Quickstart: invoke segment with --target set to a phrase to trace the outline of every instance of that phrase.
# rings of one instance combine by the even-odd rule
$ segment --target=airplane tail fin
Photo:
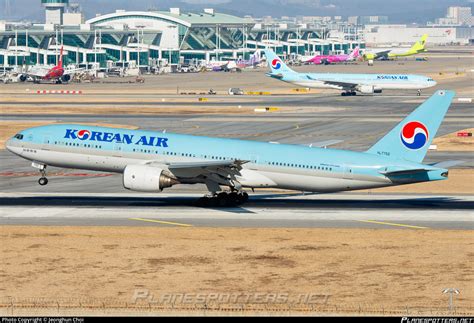
[[[63,46],[61,46],[60,52],[59,63],[58,61],[58,66],[62,68],[63,66]]]
[[[357,46],[349,55],[351,59],[357,59],[360,55],[359,50],[359,46]]]
[[[258,50],[257,49],[254,53],[250,58],[250,62],[252,65],[256,65],[256,64],[260,63],[260,51]]]
[[[423,103],[394,128],[366,152],[395,159],[403,159],[420,163],[422,162],[431,143],[455,95],[454,91],[439,90]]]
[[[420,40],[415,43],[411,48],[410,50],[413,51],[420,52],[425,50],[425,48],[426,40],[428,36],[429,35],[425,34],[420,38]]]
[[[271,70],[272,74],[290,73],[294,73],[294,71],[287,66],[276,54],[274,51],[267,49],[265,51],[264,49],[265,56],[267,60],[267,63]]]

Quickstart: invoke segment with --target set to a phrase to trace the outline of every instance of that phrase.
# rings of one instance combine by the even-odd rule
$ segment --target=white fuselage
[[[355,173],[352,167],[342,164],[322,166],[317,169],[310,169],[296,165],[292,167],[274,166],[261,163],[249,163],[244,165],[241,174],[237,178],[243,187],[262,188],[277,188],[304,191],[319,192],[332,192],[344,190],[351,190],[389,186],[393,184],[388,178],[360,173]],[[122,173],[127,165],[138,164],[143,164],[153,161],[154,163],[166,165],[175,162],[182,162],[204,161],[208,159],[193,157],[171,156],[145,152],[124,152],[120,150],[107,151],[90,148],[53,146],[45,144],[35,144],[23,143],[21,147],[9,145],[8,150],[26,159],[43,164],[58,167]],[[188,174],[184,171],[178,174],[183,178],[192,178],[192,174]],[[197,183],[194,179],[188,183]],[[185,179],[182,183],[186,183]]]

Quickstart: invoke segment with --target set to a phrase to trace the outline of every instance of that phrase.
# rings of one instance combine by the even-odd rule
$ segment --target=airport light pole
[[[94,68],[96,68],[97,60],[97,29],[94,29]]]
[[[446,288],[448,289],[444,289],[443,292],[445,294],[449,294],[449,311],[451,311],[451,313],[454,309],[454,307],[453,300],[454,302],[453,295],[459,295],[460,293],[461,292],[457,289],[453,288]]]
[[[18,66],[18,30],[16,26],[15,27],[15,65],[17,69]]]
[[[54,28],[55,30],[55,54],[56,64],[58,64],[58,47],[59,31],[59,25],[55,24]]]

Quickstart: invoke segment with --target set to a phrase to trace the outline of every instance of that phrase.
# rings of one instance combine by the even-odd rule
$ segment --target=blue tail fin
[[[265,51],[264,49],[265,56],[267,60],[267,63],[271,70],[272,74],[279,74],[286,73],[291,72],[289,73],[294,73],[294,71],[287,66],[276,54],[274,51],[267,49]]]
[[[440,90],[436,92],[427,100],[423,103],[400,123],[368,150],[367,153],[375,154],[395,159],[404,159],[410,161],[421,163],[422,162],[431,143],[455,95],[453,91]]]

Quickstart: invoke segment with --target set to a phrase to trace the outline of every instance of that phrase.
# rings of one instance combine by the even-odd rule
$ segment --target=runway
[[[194,206],[194,202],[201,195],[185,193],[173,194],[100,194],[56,193],[52,194],[14,193],[0,193],[0,201],[2,206],[0,214],[0,225],[46,225],[69,226],[135,226],[198,227],[319,228],[361,228],[384,229],[415,229],[419,230],[434,229],[474,229],[474,196],[447,196],[388,194],[308,194],[251,194],[250,201],[241,207],[225,208],[200,208]]]
[[[468,85],[472,78],[472,73],[457,76],[452,73],[470,68],[470,61],[467,57],[456,61],[434,58],[427,62],[406,61],[380,62],[369,70],[374,73],[430,73],[440,80],[436,87],[424,91],[419,98],[414,91],[387,91],[380,95],[358,95],[354,97],[341,97],[339,91],[284,94],[291,92],[292,86],[266,77],[263,69],[241,73],[173,74],[162,76],[147,76],[146,84],[74,84],[74,88],[84,91],[82,96],[33,95],[34,90],[62,88],[58,86],[22,84],[4,86],[0,107],[4,107],[2,119],[8,122],[104,123],[133,126],[148,130],[217,137],[306,145],[334,139],[343,141],[330,148],[365,151],[399,122],[437,89],[446,88],[459,90],[459,97],[473,97]],[[347,227],[407,229],[473,229],[474,197],[453,195],[375,194],[368,195],[363,193],[314,195],[251,194],[250,202],[239,208],[209,209],[196,208],[192,203],[206,191],[202,185],[179,185],[159,194],[146,195],[125,193],[120,175],[69,169],[48,168],[49,185],[41,187],[37,184],[38,174],[28,161],[19,158],[4,150],[0,150],[0,224],[56,225],[143,226],[186,227],[191,226],[224,227]],[[471,128],[474,121],[473,113],[474,103],[462,103],[455,100],[436,136],[440,136],[463,129]],[[433,151],[429,150],[424,162],[428,164],[448,160],[463,160],[462,168],[474,167],[471,151]],[[351,66],[310,66],[294,67],[298,71],[331,72],[368,72],[365,64]],[[240,87],[245,91],[269,91],[271,96],[224,96],[229,87]],[[255,113],[253,108],[267,106],[280,108],[276,113]],[[218,91],[218,95],[177,95],[182,92],[206,92],[211,88]],[[207,113],[212,109],[220,107],[226,111]],[[197,102],[200,96],[208,98],[207,102]]]

